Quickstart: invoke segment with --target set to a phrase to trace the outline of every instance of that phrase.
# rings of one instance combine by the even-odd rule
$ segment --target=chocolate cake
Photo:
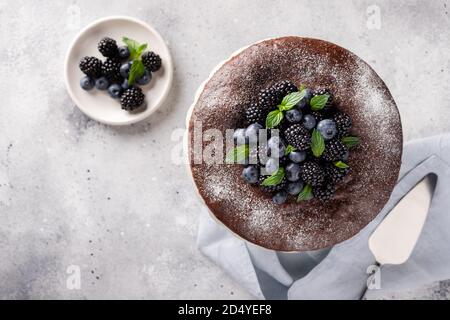
[[[262,247],[283,251],[306,251],[329,247],[350,238],[363,228],[376,216],[386,203],[397,180],[400,167],[402,150],[402,131],[400,117],[395,103],[387,87],[371,67],[351,52],[334,44],[320,40],[290,36],[262,41],[241,50],[219,66],[200,88],[188,115],[188,134],[190,165],[192,176],[200,195],[214,217],[239,236]],[[225,138],[225,130],[239,128],[242,124],[243,103],[263,89],[285,79],[311,87],[325,87],[331,90],[340,109],[351,117],[354,131],[358,133],[360,144],[350,155],[349,161],[352,165],[352,170],[331,200],[324,202],[314,199],[302,202],[287,202],[281,205],[273,203],[271,197],[241,180],[242,167],[238,165],[196,163],[194,145],[194,122],[201,122],[203,132],[209,129],[219,129]],[[204,149],[211,142],[202,141]]]

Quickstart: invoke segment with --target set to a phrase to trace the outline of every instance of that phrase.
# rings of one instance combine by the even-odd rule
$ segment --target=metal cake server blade
[[[387,264],[401,264],[406,262],[413,250],[423,228],[430,205],[435,184],[435,180],[432,175],[428,175],[406,194],[380,224],[372,234],[369,239],[369,247],[371,251],[380,265]]]

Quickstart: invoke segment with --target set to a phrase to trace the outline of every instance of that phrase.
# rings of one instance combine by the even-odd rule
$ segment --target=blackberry
[[[148,71],[155,72],[159,70],[162,64],[162,62],[160,56],[155,53],[151,51],[149,52],[145,52],[142,56],[142,61],[144,65]]]
[[[325,165],[324,169],[327,180],[334,184],[341,182],[348,173],[349,172],[349,168],[343,169],[337,167],[333,164],[329,163]]]
[[[281,100],[287,95],[293,92],[299,91],[298,90],[298,88],[291,82],[287,80],[285,80],[280,82],[279,82],[272,86],[272,88],[274,88],[277,94],[279,99]]]
[[[310,146],[311,140],[311,136],[307,129],[301,125],[299,124],[295,124],[290,126],[285,130],[284,135],[288,143],[297,149],[302,151],[303,150],[307,150]]]
[[[102,61],[95,57],[83,57],[79,63],[79,67],[82,72],[88,76],[92,78],[97,78],[101,76],[102,72]]]
[[[274,109],[281,101],[279,98],[275,89],[271,87],[272,88],[263,89],[259,91],[258,97],[260,106],[266,111],[268,111]]]
[[[311,114],[316,120],[316,124],[325,119],[324,113],[323,115],[321,112],[317,111],[312,111]]]
[[[280,166],[284,166],[283,167],[289,163],[290,161],[289,157],[285,156],[280,158],[279,159]]]
[[[315,187],[313,189],[313,196],[317,199],[323,202],[325,202],[331,199],[335,191],[335,186],[332,184],[324,184],[326,185]]]
[[[332,161],[332,162],[341,160],[347,155],[348,151],[348,150],[345,146],[341,141],[337,139],[334,139],[327,142],[326,142],[325,146],[325,150],[322,155],[323,159],[327,161]]]
[[[120,61],[115,58],[107,58],[105,62],[103,62],[102,67],[102,74],[112,83],[121,83],[122,81],[122,77],[120,73],[120,65],[121,67]]]
[[[255,123],[265,124],[265,117],[266,115],[262,107],[257,103],[252,103],[246,108],[245,112],[246,118],[248,125]]]
[[[325,179],[325,173],[323,169],[321,168],[319,164],[313,161],[307,161],[300,165],[300,176],[303,181],[308,184],[310,184],[314,187],[319,186],[323,184]]]
[[[98,49],[103,56],[105,57],[112,58],[118,56],[118,47],[116,41],[113,39],[108,37],[104,37],[98,44]]]
[[[262,183],[268,176],[260,176],[259,179],[259,184],[262,191],[269,193],[271,193],[282,190],[286,187],[287,183],[287,182],[286,178],[282,178],[284,179],[277,185],[267,186],[263,186]]]
[[[314,91],[313,92],[313,97],[315,96],[327,94],[329,95],[329,98],[327,102],[322,110],[327,111],[331,109],[334,99],[334,97],[330,90],[326,88],[321,88]]]
[[[347,135],[349,132],[351,128],[352,124],[351,118],[346,114],[342,112],[338,112],[334,114],[332,119],[333,119],[336,124],[336,127],[338,131],[338,137],[341,138]]]
[[[143,93],[141,88],[137,87],[132,87],[126,90],[125,90],[120,99],[122,109],[130,111],[132,111],[136,109],[140,106],[141,106],[144,101],[145,96]]]

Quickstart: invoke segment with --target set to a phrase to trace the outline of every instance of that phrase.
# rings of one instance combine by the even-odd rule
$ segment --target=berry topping
[[[287,183],[287,181],[284,177],[279,184],[269,185],[271,186],[266,186],[262,185],[263,181],[268,177],[266,176],[260,176],[259,178],[259,182],[261,190],[268,193],[273,193],[273,192],[282,190],[286,187]]]
[[[245,133],[245,137],[251,142],[255,142],[258,140],[259,130],[263,129],[263,127],[261,124],[257,123],[253,123],[246,128]]]
[[[282,204],[292,198],[298,201],[307,201],[313,197],[324,203],[332,198],[338,184],[344,183],[344,177],[351,171],[348,162],[351,148],[359,144],[358,136],[349,136],[352,125],[352,121],[348,115],[340,111],[334,103],[333,93],[327,89],[312,90],[303,86],[298,89],[294,83],[285,80],[259,91],[257,101],[250,104],[242,112],[249,127],[234,130],[233,139],[239,149],[234,150],[235,154],[243,153],[245,146],[245,155],[239,163],[245,165],[242,175],[244,180],[251,184],[257,184],[263,191],[271,194],[273,202],[277,204]],[[264,135],[259,136],[259,130],[264,129],[278,129],[280,134],[276,134],[271,130],[267,131],[270,137],[265,145]]]
[[[250,124],[255,123],[264,124],[265,122],[266,113],[265,113],[263,108],[257,103],[252,103],[246,108],[245,112],[247,123]]]
[[[302,112],[297,109],[290,109],[292,110],[288,110],[285,115],[287,121],[291,123],[298,123],[301,121],[302,117]]]
[[[291,151],[288,156],[291,161],[295,163],[299,163],[304,161],[306,159],[307,153],[304,151]]]
[[[292,182],[288,183],[286,187],[286,191],[291,195],[298,195],[302,190],[304,186],[304,183],[301,181],[295,181],[297,182]]]
[[[300,167],[298,164],[294,163],[289,163],[286,167],[285,171],[286,177],[287,180],[293,182],[298,181],[300,178]]]
[[[270,175],[274,174],[278,169],[280,164],[278,158],[268,158],[268,159],[265,165],[266,174]]]
[[[322,156],[324,160],[332,162],[336,161],[343,160],[346,155],[348,151],[348,150],[342,142],[336,139],[334,139],[327,142],[325,147],[325,151],[323,152]]]
[[[254,184],[258,182],[259,180],[259,169],[258,167],[254,165],[250,165],[250,166],[245,167],[242,172],[242,175],[244,179],[247,183]]]
[[[317,186],[322,185],[325,179],[325,173],[318,163],[311,161],[307,161],[300,165],[300,176],[303,181],[313,186]]]
[[[304,115],[302,123],[303,125],[306,129],[311,130],[315,128],[317,121],[316,123],[316,118],[311,114],[307,114],[305,115]]]
[[[325,111],[331,110],[330,109],[333,103],[334,98],[330,90],[325,88],[321,88],[323,89],[318,89],[313,92],[313,96],[325,95],[325,94],[329,96],[327,102],[322,110]]]
[[[278,192],[273,196],[273,202],[277,204],[282,204],[286,202],[288,195],[286,191],[283,190]]]
[[[346,114],[342,112],[338,112],[334,114],[333,119],[336,125],[338,134],[338,137],[342,137],[347,135],[349,132],[352,126],[352,122],[350,117]]]
[[[336,124],[333,120],[329,119],[327,119],[320,121],[317,125],[317,129],[321,134],[325,140],[330,140],[332,139],[336,136],[337,132]]]
[[[313,194],[315,198],[323,202],[325,202],[331,199],[335,191],[335,189],[334,185],[330,184],[325,184],[325,185],[313,188]]]
[[[287,128],[284,134],[288,143],[298,150],[306,150],[310,148],[311,140],[311,136],[307,129],[301,125],[299,124],[294,124]]]
[[[282,139],[278,136],[274,136],[269,139],[267,144],[268,146],[268,152],[269,156],[277,158],[282,158],[284,155],[286,150],[286,146]]]

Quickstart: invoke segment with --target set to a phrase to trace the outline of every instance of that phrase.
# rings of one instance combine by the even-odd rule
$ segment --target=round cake
[[[352,237],[368,224],[381,210],[389,198],[397,180],[401,162],[402,148],[402,129],[398,109],[387,87],[370,66],[348,50],[326,41],[292,36],[261,41],[240,50],[218,66],[199,89],[187,117],[188,133],[188,153],[191,173],[199,194],[214,217],[238,236],[262,247],[282,251],[307,251],[329,247]],[[227,129],[241,128],[243,124],[243,105],[262,90],[284,79],[313,88],[327,88],[333,92],[334,102],[344,112],[352,118],[353,132],[357,132],[360,143],[350,154],[348,159],[352,170],[330,200],[325,202],[315,199],[299,202],[293,201],[277,204],[272,201],[272,197],[242,179],[242,165],[200,161],[203,152],[194,147],[197,142],[204,151],[210,147],[211,138],[198,140],[199,133],[220,132],[225,138]]]

